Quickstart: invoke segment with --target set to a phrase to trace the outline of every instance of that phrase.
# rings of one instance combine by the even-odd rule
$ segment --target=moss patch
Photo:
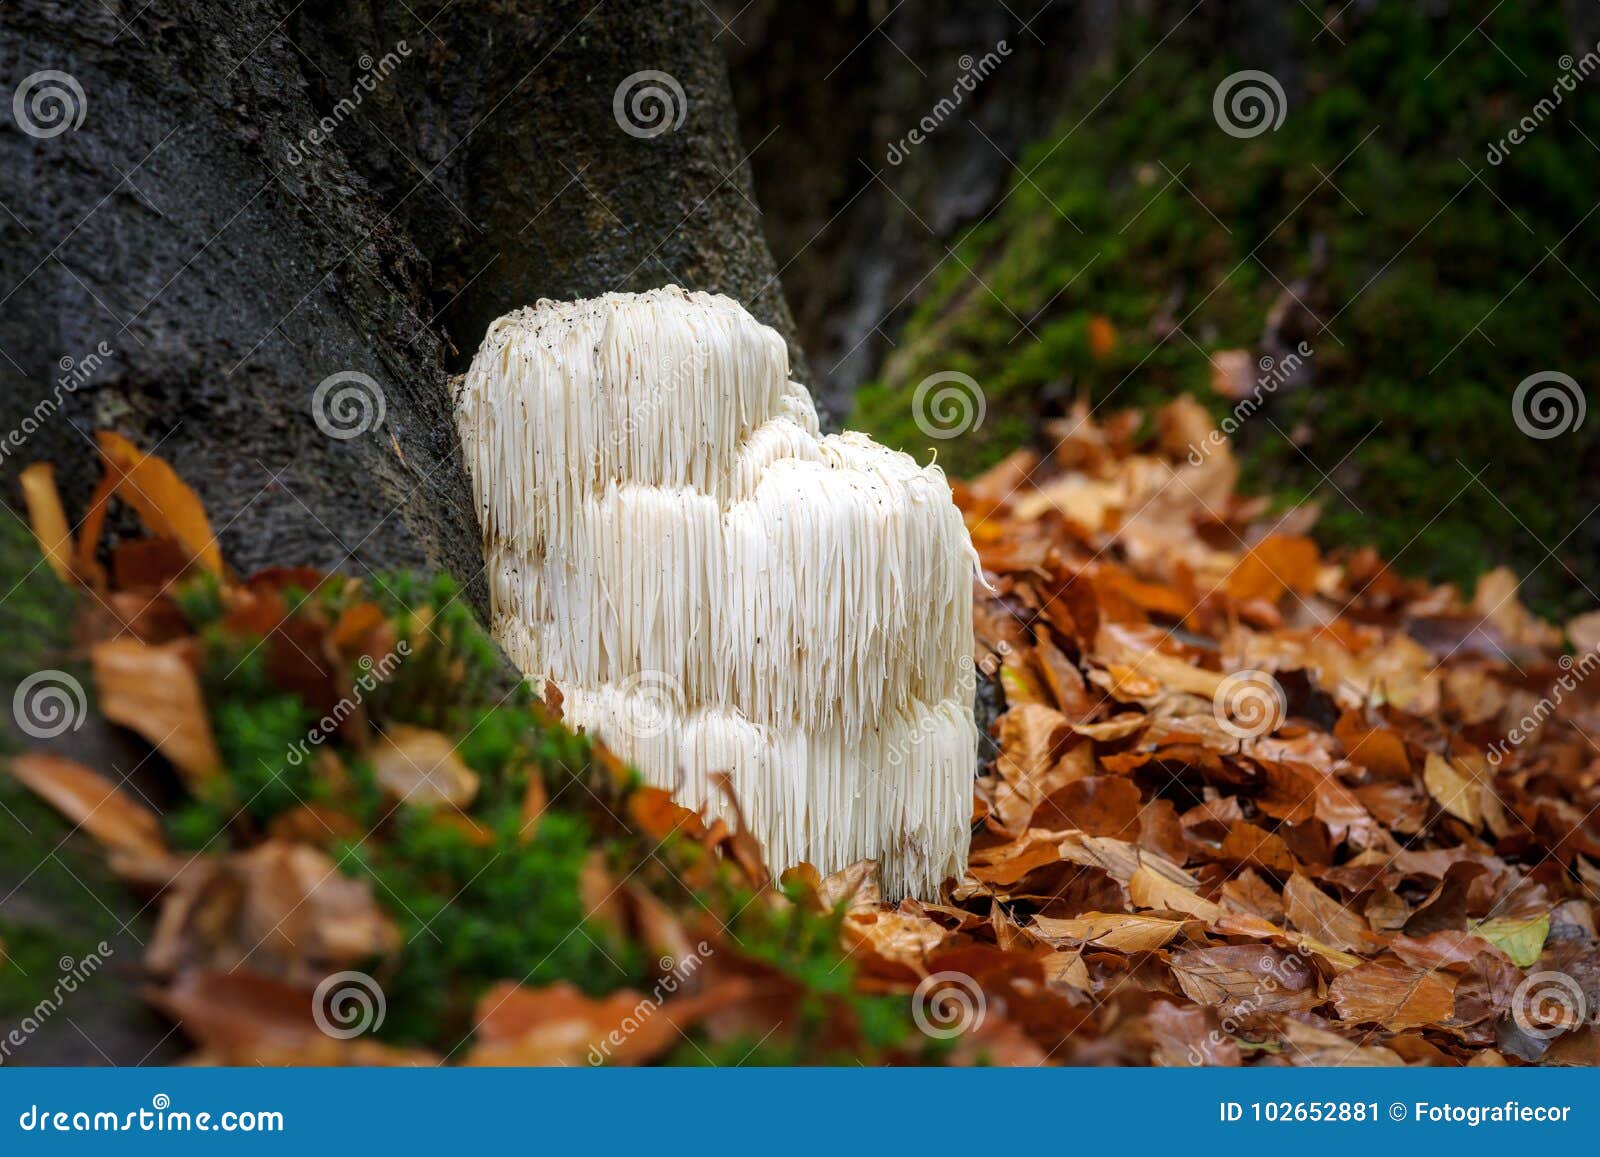
[[[1209,390],[1211,353],[1232,348],[1279,358],[1303,339],[1312,350],[1302,370],[1238,431],[1253,484],[1325,503],[1324,536],[1333,543],[1371,542],[1409,571],[1462,581],[1503,560],[1530,577],[1523,594],[1552,613],[1593,603],[1578,581],[1600,553],[1592,535],[1574,530],[1597,499],[1595,421],[1547,442],[1523,436],[1512,417],[1512,393],[1529,374],[1558,369],[1584,384],[1600,381],[1600,358],[1584,334],[1597,306],[1595,202],[1600,201],[1600,73],[1576,82],[1530,136],[1494,165],[1487,152],[1571,74],[1573,36],[1558,6],[1501,7],[1477,36],[1475,12],[1405,5],[1344,8],[1336,41],[1305,11],[1286,16],[1296,69],[1282,68],[1288,106],[1280,129],[1240,140],[1219,129],[1211,103],[1218,83],[1250,62],[1215,58],[1208,33],[1168,12],[1132,29],[1101,71],[1079,83],[1058,133],[1027,151],[1003,205],[961,241],[909,321],[900,347],[858,399],[853,423],[919,456],[935,444],[912,420],[912,391],[930,373],[969,373],[983,388],[988,416],[976,431],[936,444],[940,463],[958,474],[976,471],[1039,436],[1040,418],[1061,413],[1077,395],[1111,407],[1149,403],[1191,390],[1223,417],[1230,405]],[[1109,351],[1095,341],[1096,315],[1110,321],[1117,338]]]

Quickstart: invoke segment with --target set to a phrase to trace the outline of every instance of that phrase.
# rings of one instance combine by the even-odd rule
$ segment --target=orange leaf
[[[34,463],[22,471],[19,478],[33,533],[47,562],[60,581],[71,582],[73,545],[72,533],[54,481],[54,469],[49,463]]]
[[[184,643],[150,645],[125,637],[100,643],[91,648],[90,656],[102,715],[142,736],[176,767],[192,792],[220,775],[221,757],[211,730],[198,678],[184,656]]]
[[[98,431],[97,438],[107,471],[115,477],[117,494],[135,510],[148,530],[156,536],[176,539],[190,556],[216,576],[223,572],[222,555],[200,500],[165,460],[140,450],[129,441],[113,431]]]
[[[1391,958],[1367,963],[1343,973],[1333,980],[1329,992],[1342,1020],[1352,1023],[1376,1023],[1395,1031],[1434,1024],[1452,1016],[1455,978],[1439,972],[1420,969]]]
[[[1095,314],[1090,317],[1087,328],[1088,338],[1091,354],[1097,360],[1103,360],[1113,352],[1117,343],[1117,333],[1114,325],[1105,315]]]
[[[108,848],[129,853],[135,857],[156,859],[168,853],[156,813],[134,800],[109,779],[81,764],[61,757],[37,752],[15,756],[10,762],[11,773],[27,787]]]

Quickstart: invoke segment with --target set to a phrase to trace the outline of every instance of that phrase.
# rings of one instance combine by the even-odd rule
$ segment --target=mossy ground
[[[353,835],[328,841],[328,851],[344,874],[365,882],[400,930],[401,948],[391,957],[366,963],[382,980],[387,1002],[384,1039],[455,1055],[470,1038],[474,1005],[489,985],[507,980],[536,987],[566,980],[592,996],[650,986],[650,953],[593,916],[583,877],[597,854],[610,878],[647,888],[690,923],[708,918],[738,953],[791,979],[802,996],[798,1021],[773,1039],[721,1042],[691,1032],[672,1059],[688,1062],[762,1064],[853,1060],[833,1051],[840,1016],[854,1024],[866,1046],[934,1056],[911,1023],[905,998],[861,995],[840,939],[841,913],[815,913],[800,903],[774,907],[694,842],[672,836],[659,840],[620,818],[638,781],[592,743],[552,720],[514,678],[449,579],[377,576],[360,588],[332,582],[311,595],[290,591],[284,629],[292,635],[301,616],[336,615],[354,600],[371,599],[384,610],[396,640],[410,640],[407,656],[363,701],[374,723],[439,728],[456,743],[456,753],[480,778],[480,789],[460,824],[425,808],[397,807],[380,792],[369,758],[337,735],[318,753],[336,756],[340,771],[292,754],[316,721],[317,710],[273,679],[261,641],[230,627],[215,579],[185,580],[173,600],[202,642],[201,683],[226,775],[204,798],[185,797],[174,779],[163,820],[173,846],[214,855],[249,848],[302,805],[313,804],[348,817]],[[0,775],[0,803],[16,828],[0,840],[0,884],[29,883],[26,893],[0,907],[0,936],[9,957],[0,968],[0,1027],[25,1015],[54,984],[65,956],[81,959],[102,937],[116,941],[117,971],[93,978],[101,999],[148,1021],[137,997],[139,943],[119,934],[121,923],[147,905],[111,876],[98,849],[9,776]],[[10,655],[17,678],[43,666],[71,664],[72,594],[44,567],[26,530],[11,520],[0,535],[0,576],[14,593],[3,605],[8,630],[31,626],[29,651]],[[549,803],[531,828],[521,808],[532,777],[543,782]],[[73,871],[30,871],[59,852]],[[92,681],[79,664],[77,674],[92,696]]]
[[[934,443],[912,421],[911,392],[926,375],[950,369],[972,375],[984,391],[988,415],[979,429],[937,445],[939,463],[956,474],[973,472],[1040,436],[1041,421],[1083,395],[1108,408],[1149,404],[1189,390],[1223,416],[1231,404],[1209,391],[1211,352],[1246,348],[1256,359],[1273,305],[1290,306],[1280,332],[1286,346],[1310,343],[1304,380],[1283,387],[1237,433],[1251,483],[1291,501],[1313,495],[1326,508],[1321,532],[1330,543],[1371,543],[1409,572],[1465,582],[1494,563],[1509,562],[1530,579],[1523,596],[1550,613],[1591,606],[1596,536],[1579,526],[1597,499],[1595,422],[1547,442],[1524,437],[1512,418],[1512,392],[1531,373],[1559,369],[1587,387],[1600,379],[1600,364],[1586,324],[1600,306],[1594,209],[1600,197],[1600,73],[1578,81],[1530,137],[1493,166],[1486,151],[1551,92],[1581,54],[1559,5],[1500,6],[1482,26],[1474,6],[1348,5],[1332,34],[1289,4],[1293,68],[1281,68],[1288,106],[1281,128],[1244,140],[1224,134],[1213,115],[1212,95],[1223,78],[1251,62],[1216,57],[1201,29],[1164,10],[1130,34],[1100,70],[1075,85],[1058,133],[1027,151],[1002,205],[959,243],[913,314],[880,379],[859,392],[853,423],[923,458]],[[1115,326],[1116,345],[1097,356],[1090,329],[1097,314]]]

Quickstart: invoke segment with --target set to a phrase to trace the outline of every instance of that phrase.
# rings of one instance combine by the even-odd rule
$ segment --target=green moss
[[[0,641],[0,690],[4,691],[7,711],[15,685],[41,669],[65,669],[82,683],[83,668],[70,651],[72,592],[46,564],[31,531],[23,521],[8,508],[0,507]],[[0,727],[0,746],[5,743],[6,729]]]
[[[1181,10],[1133,27],[1102,73],[1082,80],[1055,135],[1024,152],[1020,176],[997,212],[963,240],[914,313],[880,380],[861,389],[852,422],[957,474],[974,472],[1040,436],[1041,418],[1060,413],[1079,395],[1105,407],[1150,406],[1190,390],[1224,416],[1228,406],[1208,390],[1212,350],[1259,347],[1269,313],[1293,289],[1311,311],[1292,318],[1285,345],[1310,342],[1309,382],[1281,389],[1238,433],[1249,485],[1324,502],[1327,541],[1374,544],[1407,571],[1463,581],[1504,560],[1531,577],[1523,593],[1552,614],[1593,602],[1576,578],[1596,562],[1594,542],[1572,532],[1597,500],[1595,422],[1548,442],[1524,437],[1512,417],[1511,394],[1530,373],[1559,369],[1585,384],[1600,380],[1600,358],[1586,335],[1594,301],[1595,230],[1578,227],[1600,197],[1600,171],[1583,136],[1600,140],[1600,85],[1587,80],[1500,166],[1485,162],[1486,150],[1554,87],[1574,38],[1558,6],[1501,8],[1492,19],[1493,45],[1472,33],[1476,15],[1385,4],[1342,13],[1338,47],[1307,13],[1288,18],[1303,73],[1282,78],[1291,95],[1282,128],[1244,141],[1225,135],[1212,117],[1211,96],[1222,78],[1250,63],[1217,58],[1197,23],[1173,29]],[[938,443],[916,428],[910,405],[915,384],[942,369],[972,374],[984,392],[988,416],[976,431]],[[1097,360],[1088,340],[1088,319],[1098,313],[1116,326],[1117,347]],[[1284,436],[1310,433],[1299,449]]]
[[[392,1015],[384,1030],[393,1040],[451,1046],[466,1036],[473,1004],[486,986],[501,979],[539,986],[565,979],[596,996],[642,980],[642,953],[588,919],[579,884],[583,863],[591,848],[591,833],[580,817],[559,812],[546,813],[526,840],[517,813],[508,809],[489,819],[490,841],[479,845],[454,828],[431,823],[423,811],[403,812],[386,842],[355,847],[347,863],[376,880],[375,890],[399,921],[405,945],[392,978],[384,982]]]

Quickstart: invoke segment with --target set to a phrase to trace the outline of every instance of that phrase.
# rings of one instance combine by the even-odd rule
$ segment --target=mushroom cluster
[[[965,867],[977,742],[973,713],[971,593],[975,556],[943,473],[855,433],[821,436],[810,394],[789,378],[785,342],[730,298],[669,288],[574,302],[541,301],[493,323],[456,398],[456,418],[484,535],[495,637],[538,688],[549,680],[561,690],[566,721],[600,735],[648,780],[712,815],[732,810],[713,777],[726,771],[744,819],[775,869],[806,861],[825,874],[861,859],[877,859],[885,894],[929,896]]]

